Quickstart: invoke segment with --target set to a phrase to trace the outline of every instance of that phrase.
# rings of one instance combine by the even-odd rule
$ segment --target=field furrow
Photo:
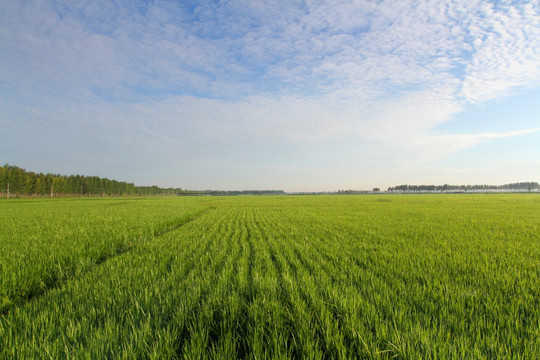
[[[13,252],[18,248],[34,261],[44,260],[35,273],[29,264],[10,258],[3,262],[1,278],[38,278],[61,259],[92,259],[93,266],[73,272],[58,285],[0,315],[0,358],[209,358],[268,359],[279,358],[342,359],[533,358],[540,352],[540,236],[540,200],[534,195],[393,196],[250,197],[192,198],[128,201],[113,207],[102,206],[110,203],[56,202],[45,203],[57,214],[81,205],[78,214],[93,208],[95,219],[76,218],[39,227],[33,202],[29,201],[26,217],[2,230],[1,246]],[[96,266],[96,255],[134,238],[140,240]],[[104,225],[81,237],[81,243],[53,234],[55,230],[81,234],[72,228],[79,221],[83,230]],[[23,281],[2,282],[3,294],[22,293]],[[41,236],[35,247],[23,237],[27,228]],[[124,218],[115,233],[113,222]],[[62,246],[64,251],[53,255]]]
[[[2,270],[0,274],[0,314],[33,298],[41,296],[48,290],[60,286],[67,280],[80,276],[106,260],[131,250],[140,244],[153,239],[177,228],[199,216],[210,207],[195,203],[180,207],[168,207],[163,203],[153,203],[119,202],[103,201],[91,204],[86,201],[70,199],[62,203],[73,204],[73,209],[69,206],[65,209],[61,207],[62,201],[53,202],[53,206],[44,211],[41,206],[41,202],[29,202],[29,208],[23,209],[9,205],[0,214],[0,220],[4,225],[1,229],[0,260]],[[145,212],[138,211],[143,208],[147,208]],[[131,213],[135,216],[124,216]]]

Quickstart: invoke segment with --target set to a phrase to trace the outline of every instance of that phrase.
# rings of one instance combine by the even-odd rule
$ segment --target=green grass
[[[141,243],[150,240],[187,222],[209,206],[200,200],[188,199],[180,204],[177,199],[164,198],[160,199],[114,200],[46,199],[18,200],[18,199],[0,202],[0,303],[0,314],[15,305],[37,296],[71,278],[79,276],[108,259],[127,251]]]
[[[318,359],[349,358],[434,358],[537,358],[540,351],[540,198],[536,195],[489,195],[306,196],[84,200],[21,200],[0,202],[0,236],[1,292],[8,303],[0,317],[0,358],[309,358]],[[55,281],[35,293],[28,293],[29,286],[54,277]]]

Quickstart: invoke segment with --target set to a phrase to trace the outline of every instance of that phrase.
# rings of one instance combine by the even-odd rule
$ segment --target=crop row
[[[194,200],[180,204],[169,199],[123,200],[93,200],[61,199],[53,201],[39,199],[35,200],[13,200],[0,203],[0,302],[0,313],[33,297],[37,296],[71,278],[77,277],[109,258],[130,250],[140,244],[173,229],[195,217],[208,206]]]
[[[540,348],[540,249],[539,245],[540,203],[536,197],[516,196],[427,196],[352,197],[275,197],[215,198],[213,208],[184,225],[120,254],[7,313],[0,320],[0,357],[177,358],[504,358],[535,358]]]

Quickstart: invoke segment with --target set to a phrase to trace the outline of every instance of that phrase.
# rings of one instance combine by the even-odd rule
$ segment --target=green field
[[[323,359],[349,358],[532,359],[540,357],[540,198],[539,194],[461,195],[276,196],[194,197],[89,199],[12,199],[0,201],[0,358],[205,358],[234,359],[296,358]]]

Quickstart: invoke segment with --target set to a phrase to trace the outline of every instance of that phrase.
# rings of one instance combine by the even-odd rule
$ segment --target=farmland
[[[536,194],[465,195],[276,196],[67,199],[12,199],[0,201],[0,358],[312,358],[316,359],[345,358],[536,358],[540,350],[540,197]]]

